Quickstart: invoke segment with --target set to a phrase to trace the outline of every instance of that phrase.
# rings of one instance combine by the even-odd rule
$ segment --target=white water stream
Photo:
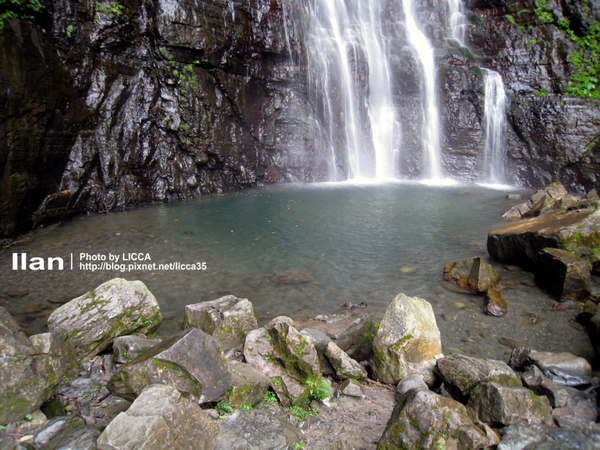
[[[485,99],[484,122],[485,135],[486,139],[483,166],[483,174],[485,182],[496,183],[505,183],[504,168],[505,132],[506,122],[505,106],[506,98],[503,81],[499,73],[495,71],[487,69],[483,69],[485,76]]]

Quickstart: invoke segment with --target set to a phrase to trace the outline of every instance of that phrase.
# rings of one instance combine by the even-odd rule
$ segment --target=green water
[[[553,335],[558,331],[572,333],[580,354],[588,351],[583,332],[568,323],[567,312],[545,312],[553,301],[531,284],[533,276],[525,272],[510,273],[499,264],[497,269],[514,283],[503,294],[509,305],[509,314],[503,318],[485,316],[481,311],[481,298],[449,291],[442,286],[442,268],[446,263],[474,256],[487,256],[485,245],[488,231],[502,223],[501,215],[518,201],[506,199],[506,191],[471,186],[437,187],[414,183],[390,183],[374,185],[332,184],[290,185],[260,188],[179,203],[147,206],[130,211],[81,217],[34,233],[22,242],[0,253],[2,291],[29,289],[29,295],[18,299],[4,295],[0,301],[31,332],[42,331],[49,308],[46,300],[58,297],[75,297],[114,277],[143,280],[158,299],[166,319],[163,334],[176,330],[182,320],[184,305],[231,294],[251,299],[260,324],[281,314],[298,317],[341,312],[341,304],[367,302],[366,311],[381,317],[388,303],[400,292],[424,298],[432,303],[442,332],[444,348],[475,354],[505,357],[509,350],[497,343],[497,337],[510,337],[544,345],[548,351],[564,347],[564,340]],[[193,271],[138,268],[119,270],[93,272],[79,267],[81,253],[109,256],[136,253],[148,254],[152,263],[205,264],[206,269]],[[38,257],[64,257],[66,266],[64,271],[12,271],[12,254],[16,252]],[[293,285],[277,284],[272,277],[275,273],[290,269],[305,271],[313,277],[313,282]],[[526,321],[529,312],[552,316],[533,326]],[[72,254],[75,268],[69,269]]]

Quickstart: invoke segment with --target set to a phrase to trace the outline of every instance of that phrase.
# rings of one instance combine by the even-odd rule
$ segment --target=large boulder
[[[148,338],[142,335],[127,335],[125,336],[120,336],[114,339],[113,344],[113,350],[115,362],[120,363],[126,363],[138,357],[142,353],[148,349],[161,342],[161,338]]]
[[[351,358],[332,341],[330,341],[324,350],[324,354],[334,369],[336,377],[340,379],[346,379],[350,378],[355,379],[363,379],[367,377],[367,371],[362,365],[355,360]]]
[[[373,342],[373,356],[371,360],[371,364],[375,378],[387,383],[396,384],[405,377],[412,374],[419,374],[429,386],[436,380],[433,371],[437,359],[442,357],[440,334],[431,305],[424,299],[399,294],[388,306]]]
[[[590,262],[596,267],[600,264],[600,201],[591,201],[578,208],[566,211],[552,211],[538,217],[511,222],[488,233],[487,247],[489,254],[493,257],[505,263],[519,265],[532,270],[540,265],[540,252],[545,248],[551,247],[568,251]]]
[[[258,327],[257,320],[254,314],[252,303],[247,299],[228,295],[215,300],[185,306],[184,317],[184,329],[193,327],[201,329],[215,338],[221,346],[224,352],[233,349],[242,350],[245,342],[246,334],[250,331]]]
[[[20,330],[18,325],[6,310],[0,307],[0,424],[20,420],[27,414],[38,408],[52,393],[52,389],[61,382],[63,374],[63,360],[65,352],[64,345],[60,337],[50,333],[35,335],[28,338]]]
[[[246,405],[255,406],[263,400],[266,391],[271,385],[270,379],[255,368],[249,364],[233,360],[228,362],[232,376],[232,385],[226,392],[223,398],[232,408],[240,409]]]
[[[478,385],[485,382],[494,381],[506,386],[519,387],[520,383],[516,374],[505,362],[494,360],[476,358],[459,354],[454,354],[449,356],[442,358],[437,361],[437,368],[443,380],[458,389],[462,395],[467,395]]]
[[[589,298],[590,293],[590,285],[592,268],[592,264],[588,261],[574,254],[567,251],[555,248],[545,248],[540,252],[539,259],[540,263],[535,274],[535,282],[552,296],[559,300],[566,299],[577,300]]]
[[[179,449],[184,450],[213,450],[219,431],[218,425],[196,403],[185,397],[177,390],[171,386],[160,384],[147,386],[126,412],[120,413],[107,427],[98,438],[98,450],[122,450],[135,448],[141,450]]]
[[[294,326],[294,322],[289,317],[281,316],[274,319],[264,327],[252,331],[247,335],[244,353],[247,362],[271,379],[274,387],[280,399],[285,404],[296,401],[309,395],[312,387],[316,387],[321,376],[318,354],[310,338],[303,336]]]
[[[108,388],[114,394],[128,399],[132,399],[141,393],[144,388],[151,384],[163,383],[172,386],[198,403],[204,403],[216,400],[229,389],[232,383],[232,377],[226,360],[216,341],[211,336],[196,328],[192,328],[182,331],[141,354],[134,360],[122,366],[109,381]]]
[[[443,280],[449,282],[470,293],[478,293],[485,292],[488,288],[492,288],[499,282],[501,278],[497,271],[490,264],[486,262],[480,257],[474,257],[466,260],[458,261],[446,264],[443,269]]]
[[[127,334],[138,333],[146,334],[156,329],[162,320],[162,316],[157,300],[141,281],[129,281],[120,278],[116,278],[104,283],[95,289],[63,305],[54,311],[48,319],[48,326],[51,332],[63,336],[70,359],[70,368],[74,367],[96,355],[111,345],[116,337]]]
[[[296,445],[301,443],[302,434],[299,428],[284,420],[266,411],[253,410],[249,411],[236,411],[218,421],[219,433],[214,449],[219,450],[285,450],[304,447]]]
[[[550,404],[547,398],[535,395],[531,390],[520,387],[508,387],[495,382],[486,382],[478,385],[471,391],[467,406],[470,416],[485,423],[508,425],[520,422],[551,425],[552,421]]]
[[[487,436],[485,431],[475,425],[468,415],[465,406],[454,400],[438,395],[431,391],[423,389],[414,389],[407,392],[396,406],[378,445],[378,450],[410,449],[434,449],[438,448],[467,449],[482,448],[494,443]]]

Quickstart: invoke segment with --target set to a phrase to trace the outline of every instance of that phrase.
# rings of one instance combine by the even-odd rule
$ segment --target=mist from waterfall
[[[310,97],[324,123],[325,143],[331,156],[330,178],[335,180],[372,178],[381,179],[397,177],[401,133],[396,108],[392,101],[388,56],[381,26],[382,0],[367,0],[360,2],[346,2],[342,0],[311,0],[306,3],[306,16],[310,22],[306,45],[308,65]]]

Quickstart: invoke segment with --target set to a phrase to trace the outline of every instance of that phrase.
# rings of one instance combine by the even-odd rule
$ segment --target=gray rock
[[[335,370],[327,358],[324,353],[327,346],[331,340],[331,338],[321,331],[313,328],[303,328],[300,332],[302,335],[311,340],[317,352],[319,358],[319,362],[321,369],[321,373],[324,375],[335,375]]]
[[[352,397],[363,398],[366,396],[365,395],[361,386],[360,383],[353,379],[347,379],[342,382],[339,389],[344,395]]]
[[[469,417],[464,406],[456,401],[436,394],[428,390],[415,389],[408,392],[404,398],[397,404],[379,443],[378,449],[388,449],[405,448],[409,449],[424,448],[435,448],[438,443],[445,448],[481,448],[491,443],[482,428],[477,427]]]
[[[386,383],[395,384],[408,375],[419,374],[428,385],[432,384],[435,379],[433,369],[438,358],[443,357],[441,347],[440,334],[431,305],[426,301],[422,299],[399,294],[388,306],[373,342],[373,356],[370,361],[373,369],[374,377]]]
[[[274,389],[283,403],[294,402],[304,395],[307,390],[306,385],[316,386],[321,377],[320,367],[317,352],[311,340],[303,336],[293,325],[293,321],[289,317],[281,316],[274,319],[263,328],[251,331],[247,336],[244,351],[245,360],[272,380]]]
[[[476,386],[470,394],[467,406],[470,416],[488,424],[499,424],[508,425],[523,422],[548,425],[552,423],[550,404],[547,398],[537,396],[529,389],[518,387],[506,387],[494,382],[486,382]]]
[[[64,346],[60,337],[49,333],[27,337],[21,332],[18,325],[6,310],[0,307],[0,424],[21,420],[24,416],[40,407],[42,403],[50,397],[53,388],[63,379]]]
[[[77,378],[66,383],[66,384],[59,386],[58,393],[59,394],[70,399],[75,399],[90,396],[99,392],[103,386],[95,382],[89,378]]]
[[[444,381],[458,388],[463,395],[467,395],[474,387],[482,383],[490,381],[495,381],[503,385],[514,387],[520,386],[520,383],[515,373],[508,365],[503,362],[494,360],[476,358],[458,354],[455,354],[442,358],[437,361],[437,369]]]
[[[301,442],[302,434],[297,427],[266,411],[256,410],[237,411],[218,421],[219,433],[214,449],[219,450],[287,450],[295,448],[295,444]]]
[[[47,422],[44,426],[42,430],[35,435],[33,442],[37,447],[47,443],[53,439],[63,428],[68,427],[72,429],[80,427],[85,425],[85,421],[79,416],[69,415],[71,416],[63,416],[57,417]]]
[[[145,387],[151,384],[160,383],[171,385],[199,403],[211,402],[219,398],[231,385],[231,374],[226,360],[215,339],[199,329],[191,328],[180,332],[159,344],[147,350],[134,360],[122,366],[109,382],[108,387],[113,394],[131,399],[140,394]]]
[[[534,425],[528,426],[521,424],[513,424],[503,429],[504,435],[497,448],[499,450],[523,450],[528,446],[542,441],[547,430],[547,428],[541,425]]]
[[[529,354],[528,359],[534,364],[544,371],[555,368],[575,373],[587,377],[591,376],[592,372],[592,368],[589,362],[585,358],[579,357],[567,352],[556,353],[546,352],[540,352],[532,350]]]
[[[340,379],[345,379],[350,378],[359,380],[367,377],[367,372],[365,368],[355,360],[351,358],[332,341],[326,346],[324,353],[330,363],[334,368],[336,377]]]
[[[428,386],[426,384],[420,376],[415,374],[408,376],[399,382],[396,389],[397,393],[397,398],[399,399],[405,396],[409,392],[413,390],[428,390]]]
[[[585,430],[590,428],[596,422],[598,415],[598,407],[596,401],[596,397],[595,393],[590,393],[569,387],[565,388],[568,394],[566,404],[562,407],[554,409],[552,413],[555,420],[561,427],[578,428]]]
[[[499,282],[501,278],[497,271],[490,264],[486,262],[480,257],[476,257],[446,264],[443,269],[443,280],[449,282],[470,293],[480,293],[485,292],[488,288],[492,288]]]
[[[567,299],[574,300],[587,299],[590,294],[590,284],[591,280],[592,264],[588,261],[574,254],[561,249],[551,248],[544,248],[539,254],[535,275],[535,282],[552,296],[559,300]]]
[[[134,448],[141,450],[177,449],[184,450],[213,450],[218,434],[218,425],[198,405],[170,386],[159,384],[149,386],[144,389],[128,410],[118,415],[101,434],[98,440],[98,450],[121,450]]]
[[[600,432],[594,431],[590,428],[586,430],[567,429],[561,428],[557,429],[549,428],[537,425],[527,426],[520,424],[516,424],[505,428],[503,438],[497,448],[499,450],[594,450],[600,447]]]
[[[89,426],[76,424],[72,422],[62,428],[60,432],[50,441],[46,444],[40,447],[39,450],[97,450],[97,440],[101,432],[95,428]]]
[[[51,332],[63,335],[71,361],[71,366],[78,367],[81,362],[88,360],[112,344],[113,340],[118,336],[137,332],[145,334],[157,328],[162,320],[159,306],[155,298],[141,281],[128,281],[120,278],[116,278],[105,283],[82,296],[72,300],[54,311],[48,319],[48,326]]]
[[[524,384],[537,395],[548,397],[550,404],[553,408],[566,406],[570,394],[566,388],[557,385],[545,376],[537,366],[533,366],[521,376]]]
[[[161,338],[148,338],[137,335],[129,335],[125,336],[120,336],[114,339],[113,344],[113,349],[115,361],[119,363],[125,363],[134,359],[146,350],[161,342]]]
[[[266,390],[271,386],[271,382],[269,378],[257,370],[252,365],[233,360],[228,362],[232,376],[232,384],[224,396],[224,400],[235,409],[239,409],[246,405],[256,406],[263,400]]]
[[[201,329],[215,338],[225,352],[231,349],[242,350],[248,332],[258,327],[252,304],[248,299],[228,295],[215,300],[190,305],[186,305],[184,315],[184,328],[196,327]]]
[[[26,448],[22,446],[12,438],[5,436],[0,436],[0,450],[26,450]]]

